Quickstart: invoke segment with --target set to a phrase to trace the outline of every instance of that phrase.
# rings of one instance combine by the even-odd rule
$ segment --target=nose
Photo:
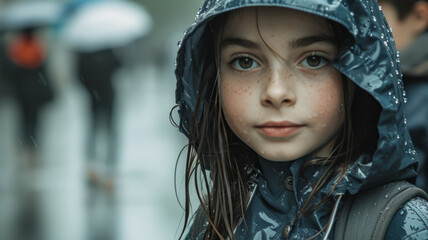
[[[268,75],[266,79],[267,79],[263,92],[261,96],[261,102],[263,106],[269,107],[273,107],[278,108],[282,106],[293,106],[296,102],[296,98],[295,87],[293,77],[293,75],[285,70],[286,69],[280,68],[282,69],[271,70]]]

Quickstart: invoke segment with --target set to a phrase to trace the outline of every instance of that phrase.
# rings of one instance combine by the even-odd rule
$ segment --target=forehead
[[[332,26],[328,20],[322,17],[308,13],[291,9],[280,7],[249,7],[236,10],[231,13],[228,18],[224,30],[224,35],[245,35],[257,33],[263,34],[265,32],[273,32],[280,35],[292,32],[299,34],[309,33],[316,34],[333,35],[333,31]]]

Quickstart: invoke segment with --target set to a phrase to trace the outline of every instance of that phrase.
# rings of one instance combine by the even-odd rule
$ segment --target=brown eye
[[[259,66],[259,65],[256,61],[249,57],[239,57],[237,58],[231,62],[231,65],[238,70],[243,71],[250,70]]]
[[[309,66],[314,67],[318,66],[321,62],[321,58],[318,56],[311,56],[307,58],[307,62]]]
[[[242,68],[247,69],[251,67],[253,63],[253,60],[249,58],[244,57],[246,58],[240,58],[239,61],[239,66]]]
[[[312,55],[307,57],[300,63],[304,66],[311,69],[316,69],[320,68],[325,65],[328,61],[328,60],[321,56],[316,55]]]

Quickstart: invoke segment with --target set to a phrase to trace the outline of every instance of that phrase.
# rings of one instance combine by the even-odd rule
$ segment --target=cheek
[[[221,84],[220,94],[221,98],[221,102],[226,119],[232,129],[234,125],[238,125],[242,124],[244,119],[246,115],[246,111],[248,108],[249,99],[252,94],[249,87],[243,86],[240,82],[230,81],[225,80]]]
[[[332,75],[329,81],[324,84],[318,86],[312,96],[317,96],[313,98],[312,105],[312,111],[315,117],[319,120],[319,124],[325,127],[329,125],[338,125],[342,122],[344,111],[344,102],[343,89],[341,77],[336,75]]]

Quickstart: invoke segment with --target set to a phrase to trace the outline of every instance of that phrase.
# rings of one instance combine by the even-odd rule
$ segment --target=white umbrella
[[[55,0],[21,0],[9,2],[1,6],[0,11],[0,29],[6,30],[10,30],[23,28],[30,27],[42,27],[52,25],[57,21],[61,14],[63,9],[64,4],[61,3]]]
[[[95,1],[87,3],[77,9],[65,22],[63,27],[60,31],[60,38],[70,47],[76,50],[83,51],[95,51],[100,49],[117,47],[126,45],[135,40],[147,34],[152,29],[152,20],[149,14],[142,5],[137,3],[123,0],[106,0],[104,1]]]

